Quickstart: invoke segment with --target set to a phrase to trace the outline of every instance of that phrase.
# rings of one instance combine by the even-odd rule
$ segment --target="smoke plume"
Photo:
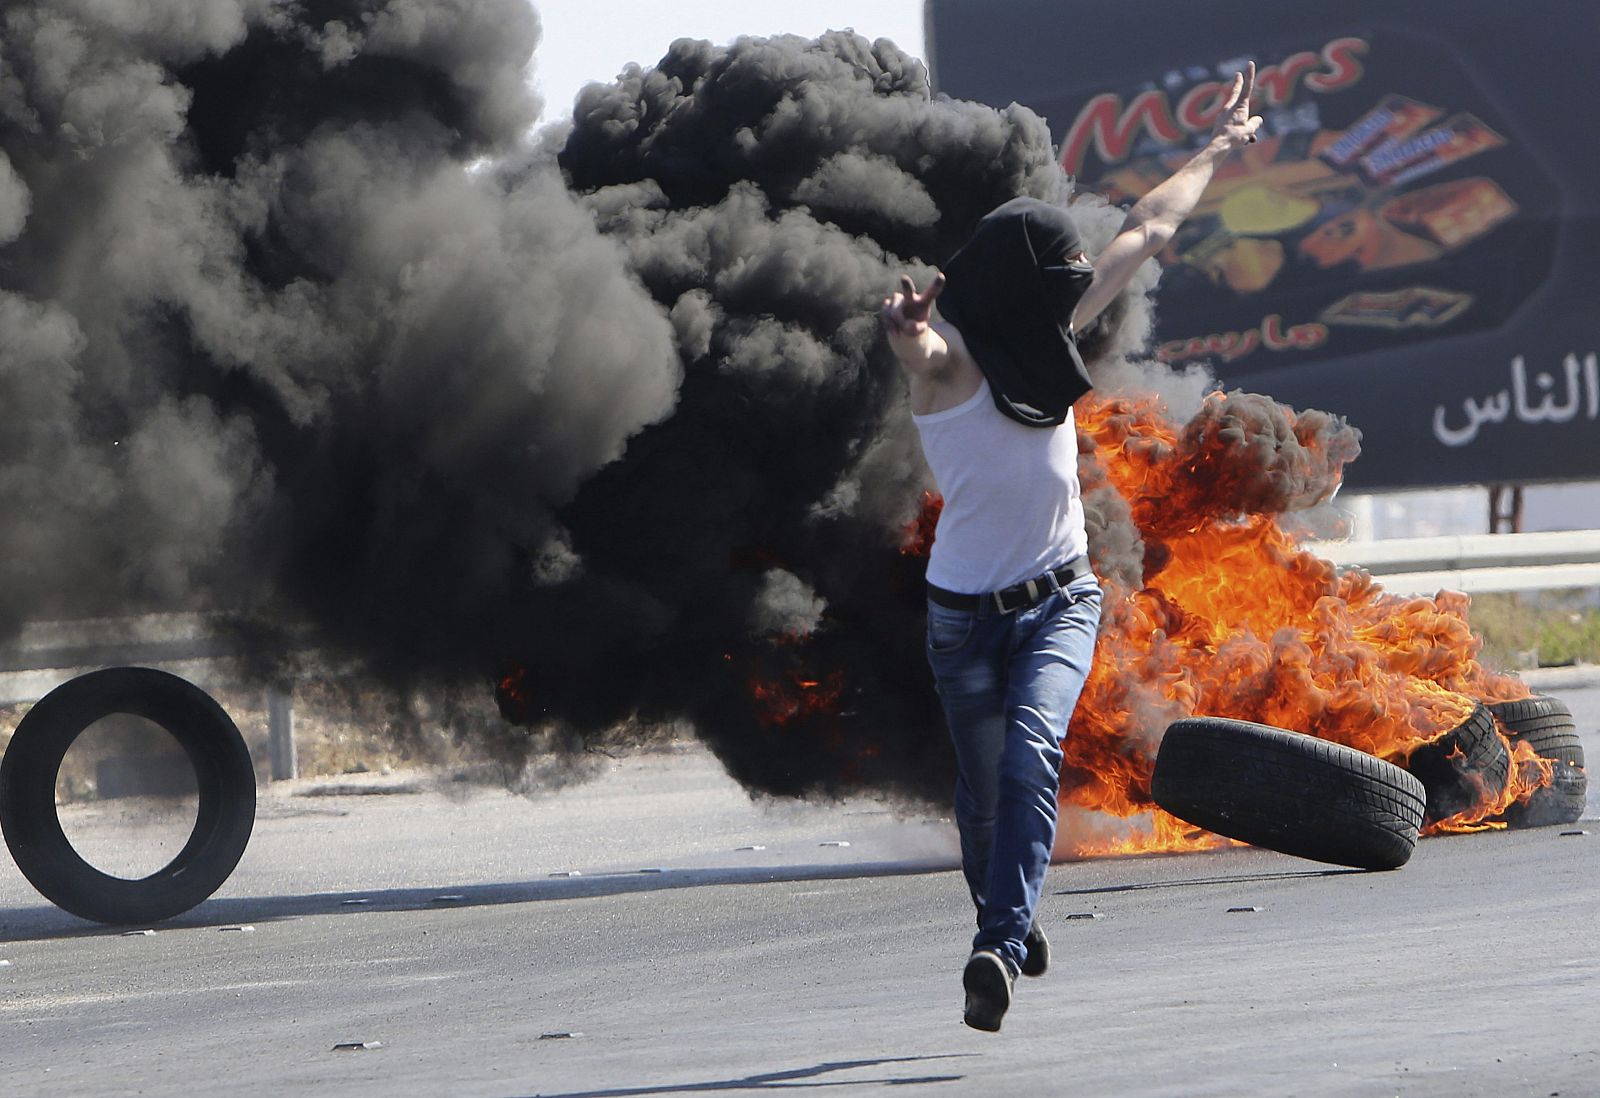
[[[0,302],[5,331],[0,389],[12,428],[3,443],[4,499],[15,520],[0,535],[0,622],[181,606],[310,622],[328,639],[399,673],[476,670],[517,623],[504,615],[516,572],[560,567],[559,509],[644,426],[670,414],[681,375],[671,324],[549,166],[526,172],[514,192],[467,163],[518,151],[538,110],[525,81],[539,26],[523,2],[7,4],[3,43]]]
[[[923,65],[891,44],[850,35],[676,43],[660,62],[583,91],[570,124],[531,140],[538,104],[526,86],[540,26],[524,0],[218,0],[205,4],[11,0],[0,8],[0,392],[8,426],[0,442],[0,635],[38,618],[203,608],[240,622],[239,641],[265,673],[292,674],[283,637],[354,660],[395,687],[492,688],[512,724],[475,730],[484,750],[515,757],[538,727],[582,740],[624,722],[690,721],[738,779],[780,794],[874,788],[944,798],[952,766],[921,648],[922,560],[903,548],[928,481],[875,310],[902,270],[925,280],[989,209],[1016,195],[1068,200],[1043,121],[1020,106],[999,110],[933,95]],[[1330,492],[1343,459],[1309,468],[1300,458],[1303,425],[1275,419],[1270,401],[1203,402],[1204,377],[1175,381],[1172,404],[1200,411],[1182,443],[1235,470],[1240,508],[1278,511]],[[1108,577],[1133,588],[1150,560],[1131,502],[1094,473],[1092,452],[1084,464],[1093,550]],[[1142,376],[1128,356],[1147,341],[1155,265],[1083,340],[1110,395]],[[1109,239],[1123,215],[1095,199],[1074,202],[1093,247]]]

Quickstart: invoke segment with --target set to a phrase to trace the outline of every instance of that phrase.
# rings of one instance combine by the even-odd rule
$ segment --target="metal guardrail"
[[[153,667],[175,674],[206,690],[232,687],[243,681],[231,645],[213,618],[203,614],[181,613],[34,623],[27,624],[10,643],[0,646],[0,705],[34,702],[73,677],[102,667],[132,665]],[[266,699],[271,779],[284,780],[298,776],[292,698],[287,691],[268,689]]]
[[[1339,565],[1362,567],[1374,575],[1387,591],[1397,594],[1431,595],[1443,588],[1471,593],[1524,591],[1600,587],[1600,530],[1532,533],[1463,535],[1371,541],[1320,541],[1303,543],[1302,548]]]
[[[1338,565],[1362,567],[1374,575],[1388,592],[1404,595],[1431,595],[1444,588],[1471,593],[1600,587],[1600,530],[1545,533],[1461,535],[1369,541],[1311,541],[1301,547]],[[201,614],[165,614],[134,617],[27,624],[13,641],[0,647],[0,705],[35,701],[68,679],[99,667],[134,664],[169,670],[208,690],[241,682],[230,646],[213,619]],[[280,780],[297,776],[292,698],[284,691],[268,691],[267,705],[272,778]]]

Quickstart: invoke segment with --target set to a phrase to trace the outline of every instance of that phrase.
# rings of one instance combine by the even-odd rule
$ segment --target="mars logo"
[[[1226,102],[1231,82],[1207,81],[1185,90],[1175,103],[1167,90],[1153,89],[1142,92],[1125,105],[1122,96],[1115,93],[1098,94],[1082,107],[1061,144],[1061,164],[1070,175],[1078,176],[1091,143],[1102,162],[1108,166],[1126,160],[1140,132],[1167,144],[1177,145],[1188,136],[1208,130]],[[1357,37],[1341,37],[1328,42],[1321,50],[1296,53],[1258,71],[1254,99],[1256,109],[1276,107],[1290,102],[1302,85],[1309,91],[1325,95],[1359,83],[1364,73],[1360,58],[1371,50],[1368,41]]]

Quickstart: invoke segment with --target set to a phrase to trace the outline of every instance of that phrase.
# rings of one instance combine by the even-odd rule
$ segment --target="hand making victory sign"
[[[884,325],[891,338],[897,336],[914,339],[921,335],[930,322],[933,303],[944,287],[944,274],[937,273],[926,291],[919,293],[911,275],[901,275],[901,289],[884,300],[881,313]]]
[[[1262,117],[1250,115],[1250,103],[1256,72],[1255,62],[1250,61],[1244,73],[1236,73],[1229,101],[1217,118],[1213,137],[1222,138],[1232,148],[1257,141],[1256,131],[1262,123]]]
[[[966,359],[951,355],[949,341],[932,324],[932,306],[946,285],[945,274],[936,272],[927,289],[919,292],[911,275],[901,275],[901,288],[883,301],[880,315],[890,346],[908,375],[912,408],[917,415],[934,411],[954,400],[966,399],[979,385],[978,367]]]

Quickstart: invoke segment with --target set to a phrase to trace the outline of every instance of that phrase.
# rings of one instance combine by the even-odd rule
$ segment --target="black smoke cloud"
[[[539,107],[525,85],[539,24],[523,0],[337,0],[122,4],[56,0],[0,6],[0,435],[0,634],[30,619],[185,608],[227,614],[263,674],[293,674],[283,639],[350,658],[397,688],[492,689],[513,723],[593,737],[624,720],[689,720],[739,779],[781,794],[874,787],[943,798],[951,766],[921,649],[921,560],[899,551],[927,481],[875,310],[903,269],[925,278],[988,209],[1013,196],[1067,197],[1043,121],[1022,107],[1001,111],[931,95],[924,66],[889,43],[850,35],[674,45],[659,63],[582,92],[570,123],[534,146],[527,133]],[[1111,366],[1149,330],[1142,283],[1091,337]],[[483,749],[513,758],[532,741],[514,727],[477,730]],[[1138,544],[1112,501],[1092,521],[1097,542]],[[1090,241],[1109,239],[1120,213],[1080,201]]]
[[[589,571],[594,633],[582,650],[600,669],[574,669],[567,653],[539,646],[519,659],[528,698],[596,726],[636,712],[649,719],[687,714],[737,777],[759,788],[789,793],[868,786],[944,796],[950,766],[919,640],[922,561],[899,551],[927,480],[903,406],[903,383],[879,332],[875,306],[903,269],[923,275],[955,249],[981,215],[1014,194],[1066,195],[1042,120],[1020,108],[1002,112],[932,96],[923,66],[887,42],[831,33],[819,39],[744,39],[727,48],[680,40],[653,69],[629,68],[614,85],[586,88],[558,151],[562,174],[673,321],[686,376],[675,414],[635,438],[625,459],[599,472],[564,513],[574,549]]]
[[[467,164],[520,149],[538,108],[524,86],[538,23],[522,0],[464,3],[8,4],[3,8],[0,310],[5,332],[0,391],[10,427],[0,445],[8,523],[0,537],[0,621],[188,606],[313,624],[323,638],[399,675],[471,672],[521,623],[505,615],[516,569],[560,556],[559,509],[644,426],[671,413],[681,375],[671,324],[549,166],[524,173],[514,193]]]

